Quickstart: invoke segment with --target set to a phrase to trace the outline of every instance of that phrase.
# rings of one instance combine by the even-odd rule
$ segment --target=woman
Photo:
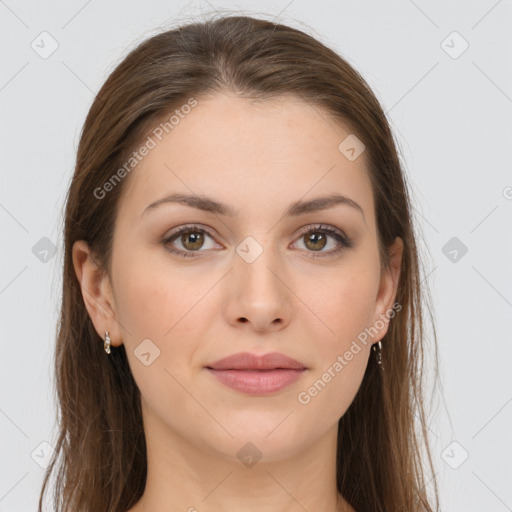
[[[156,35],[131,52],[111,74],[92,105],[82,133],[66,208],[63,301],[56,353],[60,435],[42,488],[39,510],[52,468],[59,467],[54,506],[61,512],[129,512],[258,510],[281,511],[433,511],[431,492],[437,501],[436,479],[422,473],[421,443],[433,473],[423,409],[421,361],[424,335],[418,257],[406,183],[385,114],[367,84],[347,62],[312,37],[290,27],[236,15],[188,25]],[[420,420],[420,436],[414,429],[415,415]]]

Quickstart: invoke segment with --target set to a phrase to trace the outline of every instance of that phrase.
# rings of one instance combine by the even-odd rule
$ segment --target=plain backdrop
[[[137,43],[177,22],[217,11],[250,14],[303,29],[340,53],[365,77],[383,105],[395,135],[411,188],[424,263],[423,284],[432,290],[441,362],[442,395],[428,417],[443,511],[505,512],[512,509],[512,390],[510,369],[512,362],[512,171],[512,1],[369,1],[287,0],[250,2],[153,0],[148,2],[83,0],[35,2],[0,1],[0,122],[1,158],[0,219],[2,244],[0,274],[1,335],[0,380],[0,512],[35,511],[45,462],[56,433],[52,362],[60,296],[62,252],[61,218],[65,194],[73,170],[79,134],[92,100],[111,70]]]

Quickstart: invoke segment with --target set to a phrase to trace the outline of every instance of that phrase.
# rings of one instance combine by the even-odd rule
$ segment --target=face
[[[124,344],[133,376],[141,392],[145,427],[221,457],[236,460],[238,451],[249,441],[269,460],[278,460],[317,444],[334,427],[354,399],[367,366],[371,344],[383,338],[388,326],[382,319],[393,305],[398,277],[396,270],[381,271],[372,190],[363,154],[351,162],[337,147],[352,132],[329,119],[323,110],[291,97],[256,102],[220,94],[204,99],[155,145],[126,179],[118,210],[113,245],[111,281],[106,276],[98,288],[96,300],[86,299],[86,305],[101,338],[108,329],[114,346]],[[295,380],[280,388],[233,389],[205,367],[240,351],[260,355],[276,351],[301,363],[306,370],[274,372],[276,380],[294,373]],[[177,202],[154,203],[173,194],[207,197],[225,206],[226,212],[216,209],[208,211]],[[348,198],[325,209],[297,208],[285,215],[291,205],[334,194]],[[86,280],[88,270],[77,263],[77,274]],[[401,241],[397,238],[395,256],[401,258]],[[363,335],[372,326],[374,336]],[[74,261],[79,261],[77,244]],[[185,226],[185,234],[175,231]],[[109,308],[114,319],[104,313]]]

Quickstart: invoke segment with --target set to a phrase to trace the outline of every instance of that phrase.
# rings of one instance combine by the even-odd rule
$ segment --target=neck
[[[191,512],[217,512],[229,510],[242,509],[246,512],[303,512],[307,510],[319,510],[337,512],[355,512],[337,491],[336,480],[336,458],[337,424],[333,425],[314,445],[300,447],[286,458],[282,454],[267,457],[252,443],[234,441],[234,457],[224,452],[218,452],[210,446],[191,443],[146,411],[144,422],[145,427],[148,468],[146,485],[143,496],[129,512],[166,512],[170,510],[181,510]]]

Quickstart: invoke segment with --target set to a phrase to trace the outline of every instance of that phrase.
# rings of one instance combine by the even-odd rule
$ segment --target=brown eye
[[[318,234],[320,232],[311,232],[304,236],[305,244],[309,249],[316,251],[321,250],[326,246],[327,242],[326,235],[322,233]]]
[[[203,250],[215,247],[216,243],[211,243],[210,247],[205,247],[205,235],[213,240],[213,235],[211,234],[205,229],[193,226],[184,226],[175,230],[169,235],[162,240],[162,244],[169,252],[177,254],[184,257],[192,257],[208,251]],[[177,248],[175,244],[179,244]]]
[[[303,231],[299,236],[299,240],[305,245],[307,256],[312,258],[333,256],[346,249],[353,247],[354,242],[342,232],[329,226],[320,225]],[[209,247],[205,247],[205,235],[213,241],[214,237],[209,231],[201,227],[188,225],[176,229],[161,241],[162,245],[170,252],[185,257],[190,257],[201,256],[201,253],[210,252],[203,249],[220,248],[214,243]],[[330,241],[334,241],[334,247],[330,250],[323,250],[329,245]],[[176,244],[181,244],[181,248],[176,246]]]
[[[300,239],[306,248],[307,256],[312,258],[321,257],[326,257],[335,255],[346,249],[353,247],[355,243],[351,239],[342,232],[329,226],[321,225],[308,229],[310,230],[303,230]],[[322,250],[329,244],[330,240],[334,240],[334,247],[330,250]]]
[[[184,248],[188,250],[196,250],[201,248],[204,242],[204,233],[197,231],[189,231],[181,233],[181,242]]]

